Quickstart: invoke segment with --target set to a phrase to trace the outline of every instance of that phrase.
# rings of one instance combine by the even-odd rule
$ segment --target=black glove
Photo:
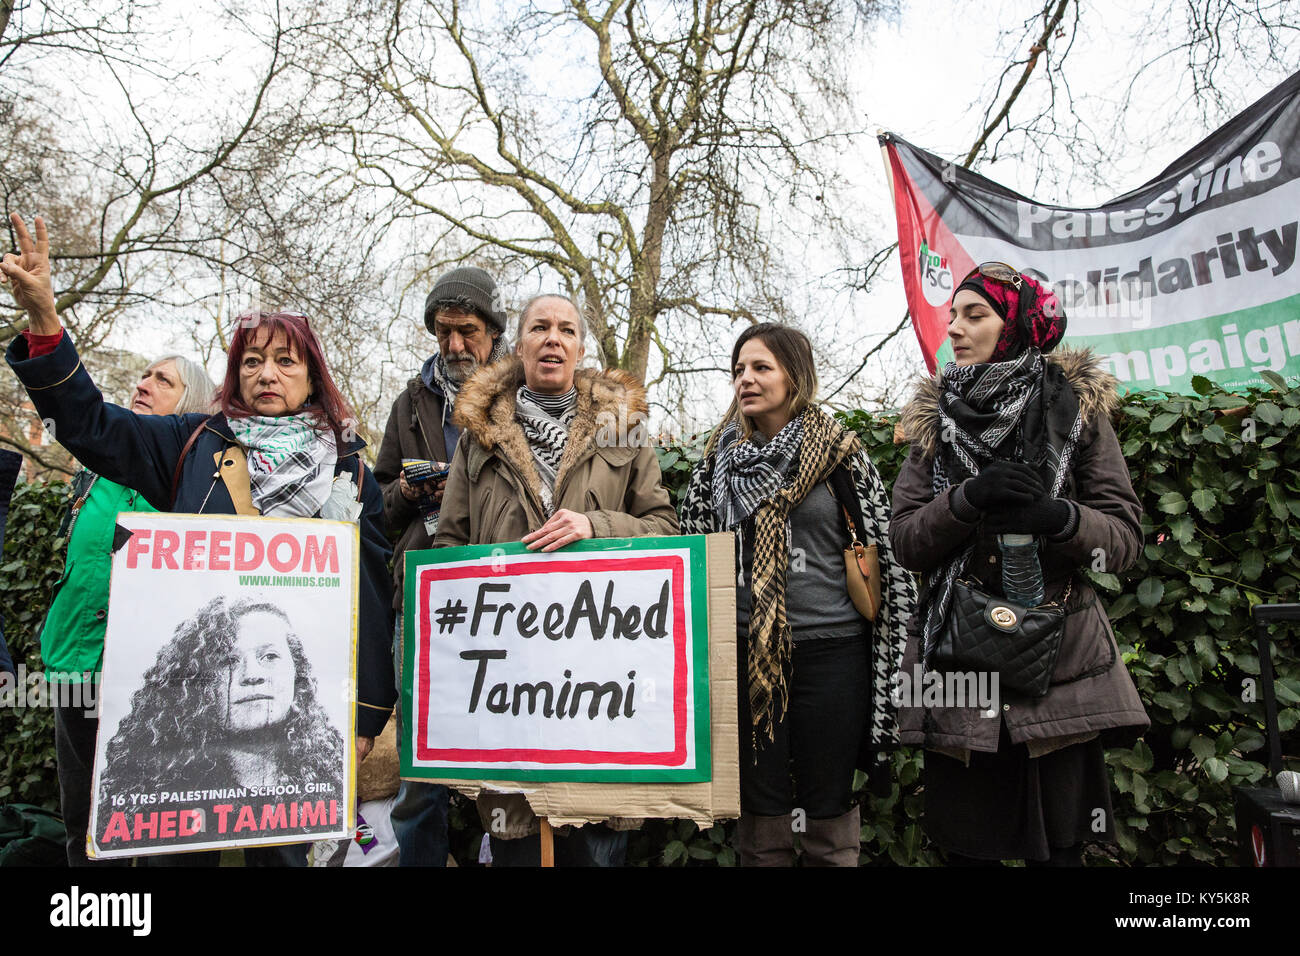
[[[984,514],[984,530],[993,533],[1016,533],[1049,536],[1057,535],[1064,531],[1073,518],[1073,509],[1066,499],[1045,497],[1024,506],[992,509]]]
[[[979,474],[963,482],[961,487],[964,498],[971,506],[985,512],[995,506],[1022,506],[1045,497],[1046,490],[1038,473],[1029,465],[1017,462],[995,461],[983,468]]]

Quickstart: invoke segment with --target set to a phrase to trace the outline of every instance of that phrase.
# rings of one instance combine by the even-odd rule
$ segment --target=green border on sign
[[[612,783],[690,783],[711,781],[711,705],[709,689],[708,576],[706,538],[702,534],[689,536],[585,539],[550,554],[582,554],[672,549],[689,551],[691,620],[694,638],[691,665],[694,678],[694,716],[696,767],[692,769],[538,769],[431,767],[413,765],[414,714],[414,683],[416,648],[415,622],[417,567],[476,559],[535,553],[519,542],[454,547],[406,552],[404,557],[403,652],[401,699],[404,728],[399,740],[400,772],[403,778],[438,779],[601,782]]]

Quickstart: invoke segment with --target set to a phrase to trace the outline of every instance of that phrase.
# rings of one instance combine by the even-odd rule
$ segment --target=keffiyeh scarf
[[[568,437],[569,427],[576,414],[577,396],[576,387],[561,397],[537,394],[524,387],[519,387],[516,396],[516,417],[528,442],[541,483],[542,502],[549,517],[553,509],[553,494],[559,466]]]
[[[1026,462],[1036,468],[1053,498],[1060,495],[1068,478],[1082,423],[1075,395],[1058,367],[1046,361],[1039,350],[1031,347],[1010,361],[959,366],[950,362],[943,368],[939,410],[940,443],[932,468],[932,488],[935,498],[979,471],[995,459]],[[933,573],[925,612],[922,657],[927,662],[945,620],[956,579],[964,571],[975,548],[975,541]]]
[[[792,651],[792,635],[786,612],[786,585],[789,562],[789,513],[818,482],[825,480],[841,461],[860,450],[860,440],[829,416],[810,406],[763,446],[739,438],[739,427],[732,422],[719,435],[711,493],[714,509],[723,530],[735,530],[752,515],[754,530],[748,669],[748,691],[755,736],[773,740],[775,725],[788,706],[788,680]]]
[[[231,430],[246,452],[249,472],[252,503],[262,514],[287,517],[311,517],[317,514],[329,496],[337,457],[337,450],[333,434],[317,430],[317,417],[308,411],[294,415],[277,417],[255,416],[228,419]]]

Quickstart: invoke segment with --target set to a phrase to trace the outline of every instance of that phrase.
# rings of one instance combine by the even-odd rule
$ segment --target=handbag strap
[[[1067,586],[1059,601],[1062,610],[1065,611],[1072,591],[1074,579],[1074,575],[1072,572],[1067,579]]]
[[[840,507],[845,521],[846,527],[850,534],[852,546],[863,547],[862,543],[859,538],[856,527],[846,506],[836,498],[833,487],[828,479],[825,483],[832,498]]]
[[[169,502],[169,509],[174,509],[182,471],[185,460],[205,426],[214,418],[215,414],[207,417],[196,426],[183,447],[176,464],[172,478],[171,491]]]

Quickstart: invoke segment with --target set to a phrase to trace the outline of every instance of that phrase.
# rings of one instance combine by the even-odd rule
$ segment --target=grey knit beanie
[[[454,269],[440,277],[426,299],[424,317],[427,328],[433,334],[436,305],[457,301],[465,301],[488,327],[498,333],[504,333],[506,324],[506,313],[498,307],[496,296],[497,286],[490,274],[481,268],[467,266]]]

